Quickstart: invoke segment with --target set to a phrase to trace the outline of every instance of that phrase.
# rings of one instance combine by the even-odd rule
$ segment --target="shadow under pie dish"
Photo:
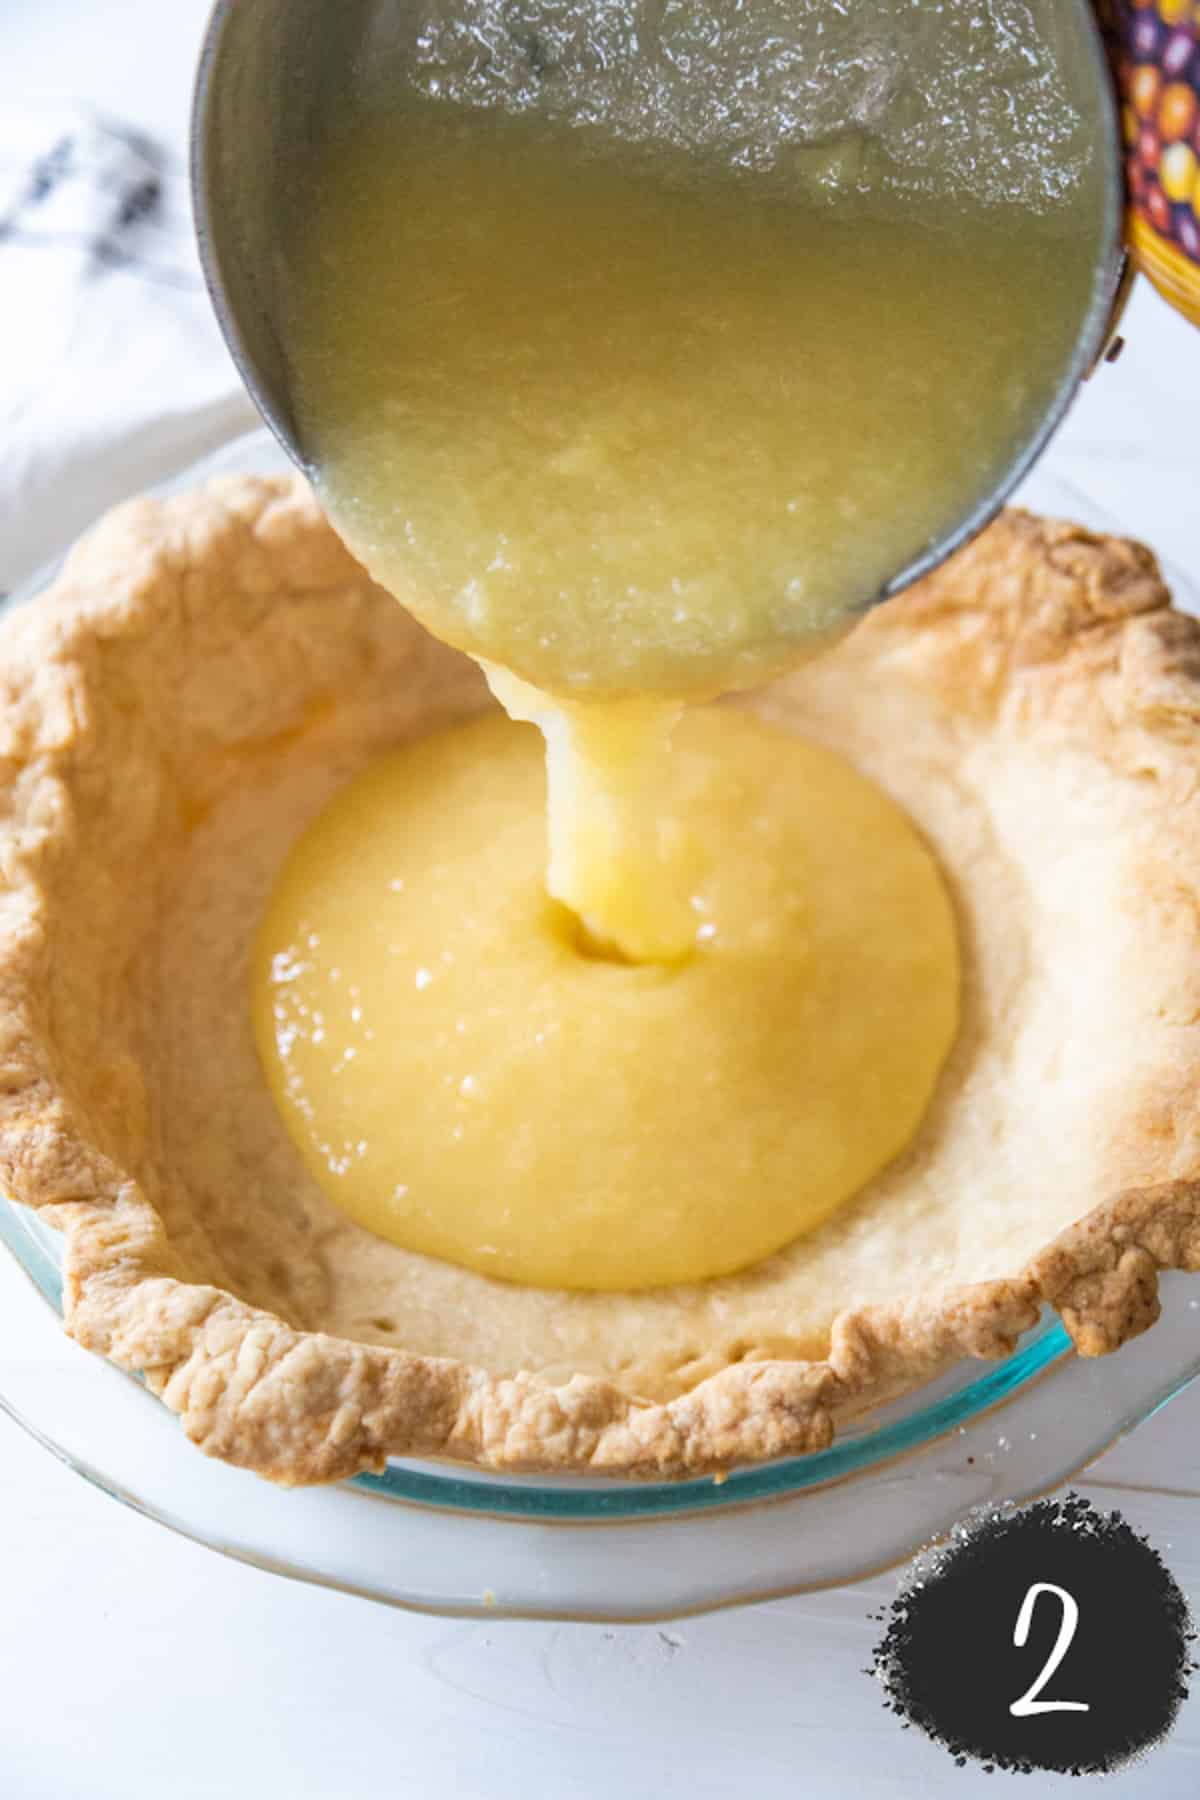
[[[826,1225],[739,1276],[628,1295],[523,1289],[397,1249],[352,1224],[319,1191],[284,1131],[257,1063],[246,1001],[249,945],[287,847],[336,789],[384,748],[487,704],[474,666],[431,640],[353,564],[299,481],[242,478],[194,495],[122,508],[76,550],[52,592],[3,626],[6,929],[0,949],[4,1037],[3,1176],[7,1191],[65,1231],[66,1313],[73,1336],[147,1379],[206,1451],[286,1482],[334,1480],[400,1455],[451,1456],[493,1468],[672,1477],[825,1447],[838,1421],[933,1375],[964,1355],[1005,1355],[1048,1300],[1085,1352],[1109,1350],[1153,1321],[1158,1268],[1197,1266],[1195,1110],[1188,1083],[1200,1003],[1195,929],[1200,848],[1189,825],[1200,705],[1200,626],[1172,611],[1152,558],[1140,547],[1010,513],[949,565],[871,617],[822,661],[740,703],[841,752],[900,801],[936,850],[957,907],[965,975],[961,1032],[930,1112],[911,1148]]]

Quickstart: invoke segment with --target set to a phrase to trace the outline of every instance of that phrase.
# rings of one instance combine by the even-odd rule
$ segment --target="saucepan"
[[[628,0],[617,31],[600,0],[219,0],[209,25],[196,93],[193,127],[193,185],[202,262],[219,322],[253,399],[286,453],[307,474],[313,469],[296,408],[286,326],[288,288],[328,135],[436,55],[460,55],[469,76],[481,67],[501,72],[546,31],[564,35],[563,19],[571,25],[576,63],[586,74],[588,58],[678,59],[669,40],[671,9],[659,0]],[[868,605],[904,588],[986,524],[1038,458],[1084,380],[1112,347],[1130,273],[1122,246],[1123,187],[1120,124],[1102,34],[1088,0],[1060,0],[1052,19],[1060,65],[1068,70],[1076,105],[1093,116],[1106,218],[1096,244],[1091,288],[1073,355],[1034,430],[1018,446],[989,493],[866,599]],[[754,73],[757,102],[765,114],[772,108],[771,82],[782,83],[774,117],[795,115],[795,66],[825,0],[749,0],[769,19],[772,60]],[[718,36],[724,12],[745,13],[745,0],[702,0]],[[658,71],[637,71],[639,92],[653,92]],[[878,36],[858,59],[858,80],[866,53],[879,60]],[[824,116],[833,110],[837,95],[821,91]],[[887,5],[875,4],[861,16],[887,17]]]

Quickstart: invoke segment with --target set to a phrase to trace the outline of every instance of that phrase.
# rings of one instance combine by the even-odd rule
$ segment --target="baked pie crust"
[[[841,751],[902,802],[938,852],[959,913],[965,970],[963,1028],[930,1112],[910,1149],[820,1229],[747,1272],[700,1285],[628,1294],[550,1292],[500,1283],[378,1241],[331,1207],[308,1174],[276,1113],[255,1056],[247,995],[249,947],[287,846],[336,788],[382,748],[489,703],[474,666],[432,640],[353,563],[300,480],[236,478],[181,498],[123,506],[75,549],[51,592],[0,626],[0,1035],[0,1182],[64,1232],[66,1325],[77,1341],[144,1376],[204,1451],[287,1484],[334,1480],[402,1454],[448,1456],[496,1468],[678,1477],[826,1447],[838,1422],[968,1356],[1002,1357],[1049,1302],[1085,1355],[1110,1351],[1155,1321],[1160,1268],[1200,1268],[1200,810],[1200,623],[1174,611],[1152,555],[1140,545],[1010,511],[943,568],[869,616],[835,651],[741,704]]]

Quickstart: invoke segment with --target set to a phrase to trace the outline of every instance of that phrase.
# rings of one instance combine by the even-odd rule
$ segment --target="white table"
[[[894,1578],[662,1628],[457,1622],[412,1616],[258,1573],[176,1538],[93,1491],[0,1419],[0,1794],[8,1800],[245,1800],[264,1793],[300,1800],[341,1800],[357,1792],[483,1800],[596,1800],[606,1794],[789,1797],[995,1794],[1021,1779],[956,1769],[941,1751],[897,1725],[862,1672],[880,1628],[867,1617],[893,1594]],[[1129,350],[1082,398],[1060,441],[1058,465],[1082,490],[1180,565],[1200,568],[1200,339],[1144,290],[1128,316]],[[39,90],[83,96],[182,144],[192,71],[206,0],[41,0],[0,12],[0,101]],[[1200,1385],[1105,1456],[1083,1489],[1149,1533],[1200,1610]],[[1108,1791],[1180,1800],[1200,1792],[1200,1700],[1192,1698],[1170,1743]],[[56,1361],[81,1355],[47,1322],[25,1353]],[[1056,1792],[1063,1784],[1047,1776],[1015,1792]]]

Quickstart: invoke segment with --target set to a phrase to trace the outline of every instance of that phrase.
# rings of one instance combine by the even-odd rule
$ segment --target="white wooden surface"
[[[994,1794],[1080,1791],[1051,1776],[1032,1781],[963,1770],[884,1711],[864,1668],[879,1628],[867,1617],[895,1591],[892,1579],[664,1628],[455,1623],[412,1617],[239,1567],[177,1538],[94,1492],[0,1418],[0,1797],[11,1800],[245,1800],[264,1793],[300,1800],[338,1800],[358,1792],[484,1800],[596,1800],[609,1794],[786,1797]],[[1129,318],[1130,349],[1084,396],[1057,447],[1057,468],[1180,565],[1200,571],[1200,339],[1144,291]],[[0,10],[0,101],[38,91],[82,96],[181,142],[206,0],[9,0]],[[1200,1611],[1200,1386],[1177,1400],[1097,1464],[1084,1489],[1149,1532]],[[1109,1793],[1183,1800],[1200,1793],[1200,1699],[1191,1700],[1169,1745],[1109,1785]],[[27,1352],[58,1359],[65,1350],[48,1339]]]

